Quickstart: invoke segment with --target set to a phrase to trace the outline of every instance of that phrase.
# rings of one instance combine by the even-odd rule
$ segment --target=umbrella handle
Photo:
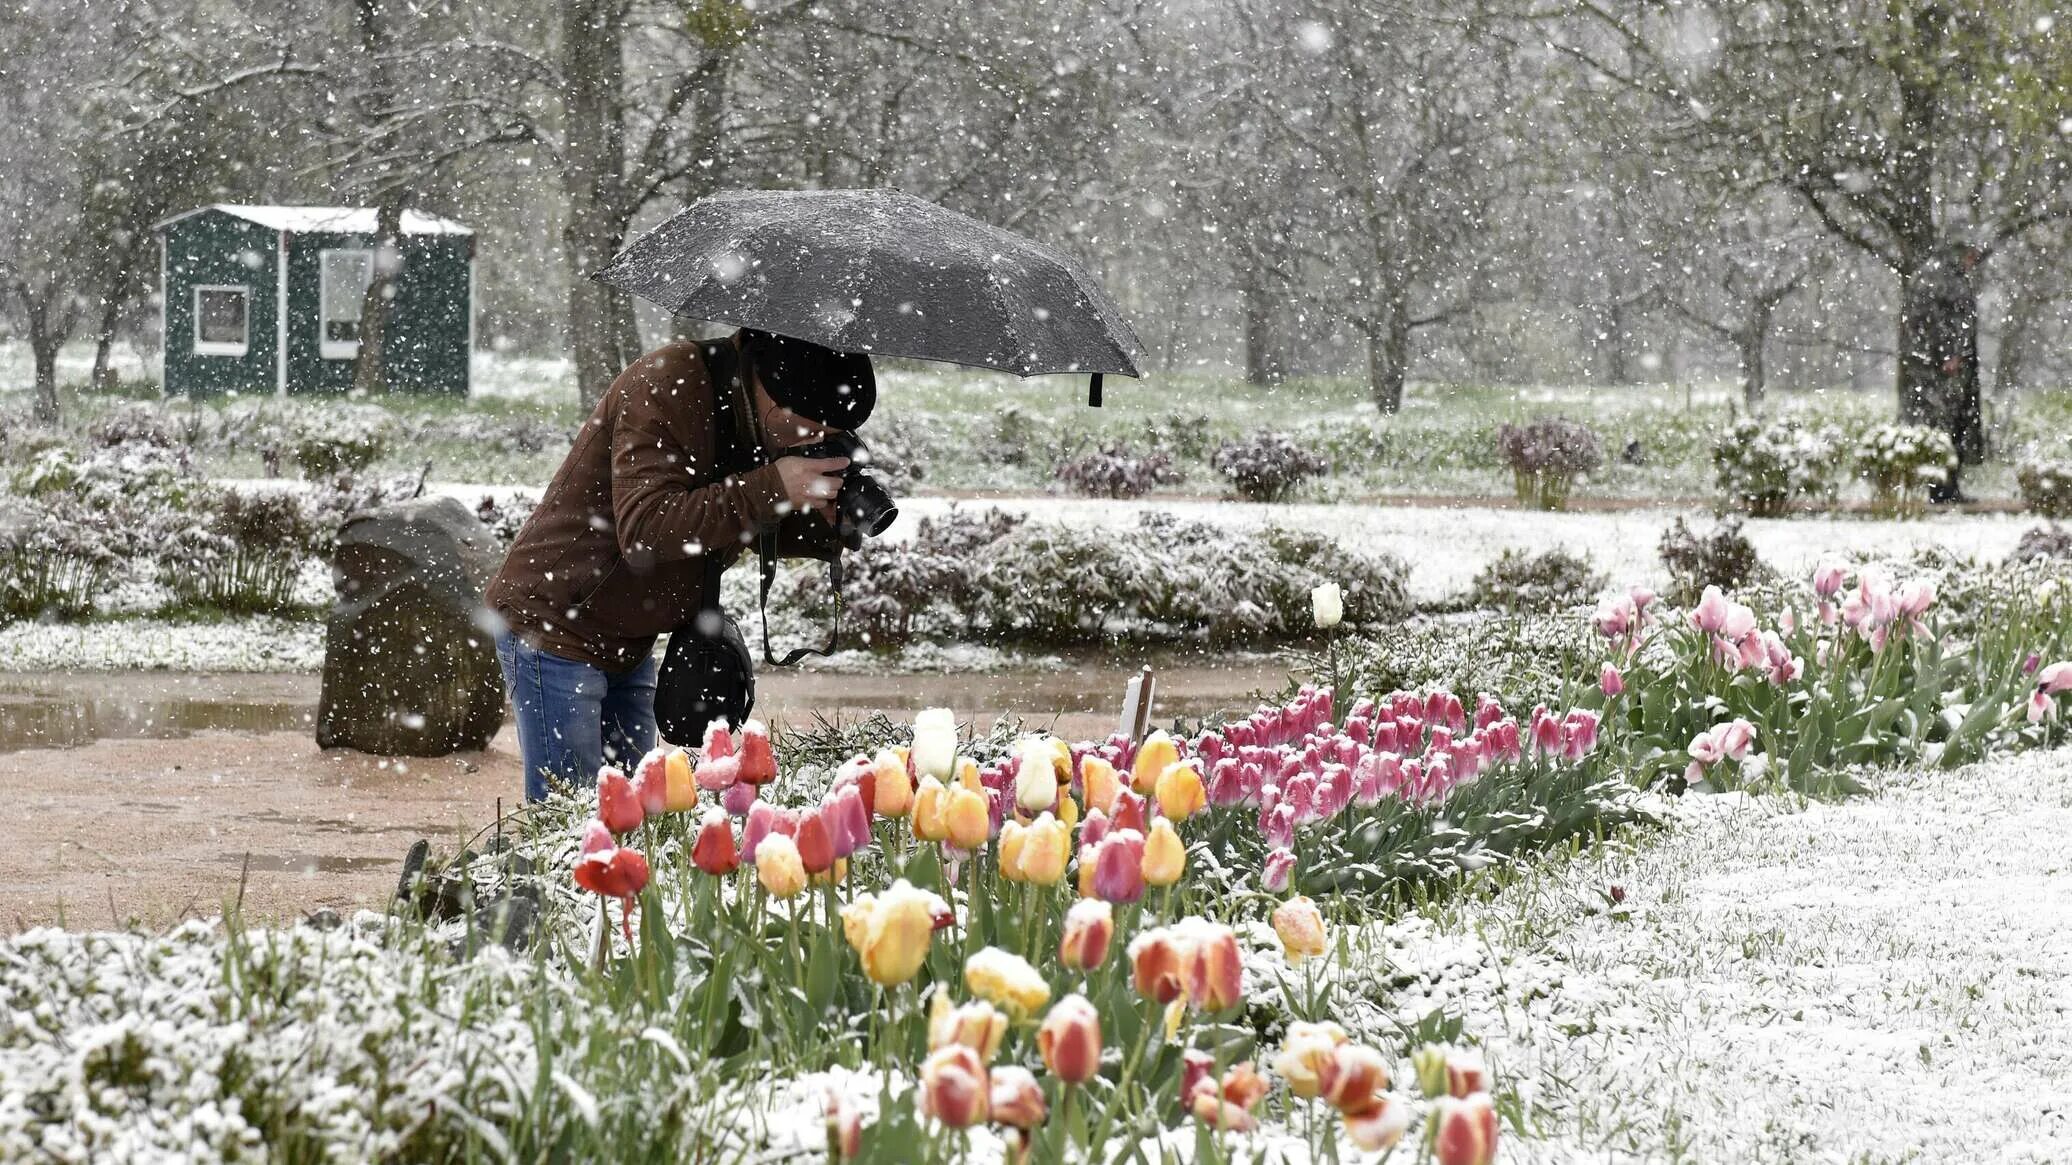
[[[1103,374],[1095,373],[1091,376],[1089,388],[1089,406],[1097,408],[1103,405]]]

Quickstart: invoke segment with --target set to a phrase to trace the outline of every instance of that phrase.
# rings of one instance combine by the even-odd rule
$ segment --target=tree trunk
[[[569,300],[569,336],[580,399],[588,406],[600,399],[620,370],[639,354],[630,301],[618,291],[589,278],[616,254],[631,216],[624,190],[623,30],[625,7],[623,0],[564,0],[562,7],[562,74],[565,79],[565,158],[561,173],[568,206],[563,238]]]
[[[1898,415],[1901,422],[1937,427],[1950,436],[1961,465],[1980,463],[1985,451],[1977,342],[1977,292],[1949,248],[1938,248],[1927,257],[1907,264],[1901,272],[1901,301],[1898,343]],[[1932,501],[1952,501],[1960,496],[1959,473],[1952,473],[1948,482],[1931,492]]]
[[[1734,338],[1742,377],[1743,405],[1751,417],[1762,409],[1766,392],[1766,353],[1767,339],[1771,326],[1772,310],[1770,306],[1757,301],[1749,304]]]
[[[358,328],[359,343],[354,364],[353,390],[365,396],[385,392],[390,387],[386,364],[386,332],[393,315],[394,293],[403,262],[401,217],[411,196],[410,188],[398,185],[383,192],[377,210],[376,243],[373,256],[371,278],[363,297]]]
[[[35,375],[34,403],[32,417],[36,423],[55,426],[59,419],[56,367],[60,338],[51,335],[46,328],[32,325],[30,336]]]
[[[1263,285],[1264,281],[1255,267],[1247,266],[1241,274],[1240,292],[1242,301],[1246,379],[1248,384],[1261,387],[1275,385],[1285,378],[1286,371],[1274,345],[1275,339],[1272,327],[1272,302]]]
[[[1401,411],[1410,352],[1410,324],[1407,301],[1407,289],[1388,289],[1373,310],[1373,316],[1365,330],[1369,349],[1370,392],[1377,407],[1385,417]]]
[[[2047,301],[2036,291],[2034,274],[2023,274],[2014,280],[2008,290],[2008,300],[2001,323],[1992,393],[2005,412],[2024,389],[2027,369]]]

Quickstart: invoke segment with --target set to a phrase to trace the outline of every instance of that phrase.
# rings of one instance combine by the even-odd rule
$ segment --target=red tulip
[[[830,1153],[835,1159],[845,1161],[857,1157],[861,1148],[862,1123],[860,1113],[831,1085],[826,1089],[825,1108],[826,1129]]]
[[[706,812],[693,847],[692,861],[701,871],[714,876],[722,876],[733,872],[740,865],[740,857],[735,841],[730,820],[723,810],[713,807]]]
[[[1138,935],[1129,945],[1128,953],[1132,961],[1134,987],[1139,994],[1159,1004],[1168,1004],[1181,997],[1188,989],[1192,958],[1187,943],[1170,928],[1157,928]]]
[[[949,1044],[932,1052],[922,1066],[918,1101],[920,1112],[954,1128],[963,1128],[983,1122],[988,1116],[990,1087],[987,1069],[978,1052],[964,1044]]]
[[[1051,1008],[1038,1031],[1038,1049],[1044,1063],[1051,1073],[1069,1084],[1083,1084],[1097,1074],[1100,1067],[1102,1040],[1098,1013],[1082,995],[1074,994],[1065,997]]]
[[[1067,968],[1083,971],[1098,967],[1105,962],[1114,932],[1113,912],[1108,902],[1098,899],[1085,899],[1072,906],[1066,913],[1059,949],[1059,961]]]
[[[778,771],[768,730],[758,721],[750,720],[743,725],[740,746],[740,770],[738,779],[744,783],[760,786],[775,779]]]
[[[645,816],[640,798],[633,785],[620,770],[610,766],[603,766],[598,773],[598,819],[614,834],[625,834],[637,829],[643,822]]]
[[[809,874],[821,874],[832,868],[836,857],[830,832],[822,810],[818,808],[805,812],[800,816],[795,838],[805,870]]]
[[[593,819],[586,828],[582,854],[573,868],[574,879],[582,888],[606,897],[629,898],[639,893],[649,881],[650,872],[646,860],[638,850],[613,845],[607,826]]]
[[[668,812],[667,750],[657,748],[649,751],[637,765],[632,781],[645,817],[657,818]]]
[[[1110,827],[1116,830],[1131,829],[1143,833],[1147,827],[1146,815],[1147,799],[1143,796],[1127,790],[1121,790],[1117,795]]]
[[[1488,1093],[1476,1093],[1464,1098],[1445,1097],[1439,1100],[1434,1110],[1433,1155],[1439,1165],[1491,1165],[1495,1156],[1498,1129],[1493,1105]]]

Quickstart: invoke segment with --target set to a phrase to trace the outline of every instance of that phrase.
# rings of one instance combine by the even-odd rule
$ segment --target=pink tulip
[[[2060,694],[2072,689],[2072,662],[2057,662],[2044,667],[2037,673],[2037,688],[2051,695]]]
[[[2032,690],[2028,702],[2026,715],[2029,722],[2033,724],[2043,722],[2046,718],[2055,718],[2056,706],[2050,694],[2040,686]]]
[[[757,802],[758,790],[757,786],[738,783],[727,788],[722,795],[722,805],[729,815],[737,817],[746,816]]]
[[[1702,593],[1701,599],[1690,615],[1691,622],[1698,629],[1708,634],[1717,634],[1725,627],[1728,616],[1728,603],[1721,589],[1715,585],[1708,585]]]
[[[744,828],[741,845],[742,860],[751,863],[755,861],[758,847],[763,838],[773,832],[783,833],[789,831],[779,827],[784,818],[780,810],[766,802],[757,801],[750,807]]]
[[[1726,726],[1721,738],[1722,748],[1725,756],[1738,762],[1747,755],[1755,738],[1755,731],[1753,725],[1745,719],[1738,718]]]
[[[823,808],[828,822],[835,856],[845,859],[871,842],[870,817],[864,805],[860,789],[853,784],[844,787],[832,795]]]
[[[1262,873],[1262,887],[1269,892],[1278,894],[1286,892],[1290,887],[1296,859],[1291,849],[1275,848],[1267,855]]]
[[[1226,756],[1215,760],[1208,783],[1207,797],[1210,804],[1219,807],[1228,807],[1242,803],[1245,799],[1246,790],[1243,778],[1243,766],[1237,758]]]
[[[1286,804],[1277,804],[1270,810],[1263,813],[1261,823],[1262,833],[1269,847],[1287,848],[1293,845],[1297,817],[1292,807]]]
[[[1145,888],[1142,866],[1144,836],[1135,829],[1117,828],[1106,836],[1094,849],[1095,872],[1092,879],[1095,896],[1112,903],[1131,903],[1142,899]]]
[[[1813,578],[1814,591],[1817,597],[1823,600],[1830,600],[1841,591],[1846,574],[1842,567],[1832,564],[1819,566],[1815,571]]]
[[[1608,699],[1615,698],[1624,693],[1625,683],[1621,672],[1612,662],[1604,662],[1600,672],[1600,691]]]
[[[1079,825],[1079,844],[1083,852],[1096,845],[1105,837],[1112,827],[1112,822],[1099,808],[1089,810]]]

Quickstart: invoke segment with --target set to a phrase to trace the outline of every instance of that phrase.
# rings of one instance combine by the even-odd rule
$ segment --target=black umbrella
[[[1139,375],[1140,342],[1115,305],[1080,264],[1056,249],[896,190],[726,192],[696,202],[636,240],[592,277],[658,304],[678,315],[774,332],[844,351],[941,361],[1030,375],[1075,372],[1092,374],[1091,403],[1100,404],[1101,373]]]

